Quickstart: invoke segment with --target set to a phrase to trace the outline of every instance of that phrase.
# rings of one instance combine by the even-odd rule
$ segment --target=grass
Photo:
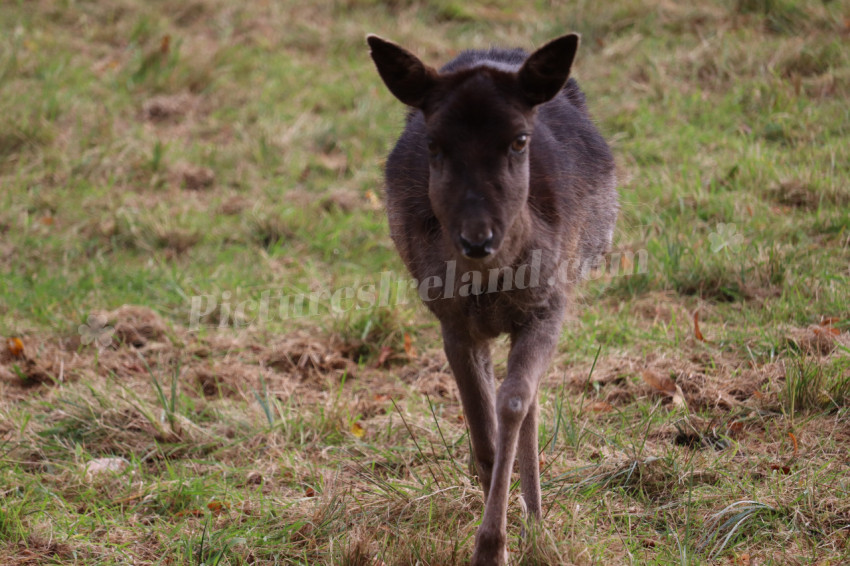
[[[849,562],[850,252],[850,58],[847,1],[728,0],[697,5],[619,0],[615,3],[482,3],[344,0],[316,5],[298,1],[239,5],[213,0],[184,3],[107,0],[95,2],[17,2],[0,10],[0,494],[0,561],[4,564],[466,564],[482,509],[481,492],[469,469],[469,438],[435,322],[416,301],[388,236],[381,200],[382,163],[403,122],[404,109],[386,92],[369,60],[364,38],[370,32],[393,38],[438,65],[465,48],[507,44],[531,47],[571,29],[583,34],[575,74],[618,161],[622,210],[614,245],[628,252],[619,276],[599,276],[582,288],[555,361],[541,388],[541,471],[546,524],[521,540],[522,513],[515,488],[508,517],[511,557],[515,564],[839,564]],[[496,345],[496,371],[505,371],[506,342]]]

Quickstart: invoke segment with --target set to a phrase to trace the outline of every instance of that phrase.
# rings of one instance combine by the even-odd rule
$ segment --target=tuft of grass
[[[759,528],[759,521],[765,521],[774,517],[778,514],[777,510],[769,505],[755,501],[738,501],[729,505],[720,511],[710,516],[705,526],[705,533],[701,540],[700,547],[710,560],[716,559],[720,555],[735,542],[737,536],[741,536],[742,532],[747,529],[753,530]]]
[[[784,389],[781,399],[783,408],[794,422],[794,417],[814,412],[831,411],[847,407],[850,400],[850,376],[847,372],[848,365],[846,359],[842,359],[838,362],[829,366],[825,366],[805,357],[801,356],[791,360],[786,369]]]

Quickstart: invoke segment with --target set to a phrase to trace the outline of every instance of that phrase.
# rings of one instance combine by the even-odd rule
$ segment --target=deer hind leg
[[[538,520],[542,518],[541,507],[541,497],[539,473],[538,436],[538,403],[536,394],[520,429],[518,443],[518,457],[522,494],[529,520]]]

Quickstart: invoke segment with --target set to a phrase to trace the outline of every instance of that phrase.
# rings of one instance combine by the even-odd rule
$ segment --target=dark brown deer
[[[521,49],[465,51],[438,72],[398,45],[370,34],[368,40],[372,57],[386,86],[400,101],[411,107],[404,130],[386,163],[386,199],[391,236],[407,268],[419,283],[419,294],[441,323],[445,351],[456,380],[470,432],[477,472],[485,495],[484,516],[476,537],[472,565],[493,565],[506,563],[506,513],[513,462],[518,455],[522,494],[529,518],[541,519],[538,453],[538,384],[556,349],[572,288],[588,265],[594,265],[610,247],[618,209],[613,157],[590,118],[583,94],[569,73],[580,39],[572,33],[554,40],[529,55]],[[506,377],[496,393],[489,343],[505,332],[512,338]]]

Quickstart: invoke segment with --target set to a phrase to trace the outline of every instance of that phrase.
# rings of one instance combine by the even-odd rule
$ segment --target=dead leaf
[[[786,475],[790,474],[791,470],[789,466],[785,465],[774,464],[770,464],[770,469],[773,471],[779,471]]]
[[[694,330],[695,338],[700,341],[704,342],[706,341],[703,335],[700,330],[699,325],[699,310],[694,312],[693,321],[694,319]]]
[[[376,394],[374,398],[375,400],[376,401],[381,402],[385,402],[389,400],[390,399],[389,395],[383,394]]]
[[[410,333],[404,333],[404,350],[408,357],[415,358],[417,355],[416,351],[412,344],[412,339]]]
[[[217,516],[227,510],[226,506],[222,501],[214,500],[207,504],[207,508],[215,515]]]
[[[835,323],[840,322],[841,319],[838,317],[827,316],[823,316],[820,322],[821,327],[822,326],[833,326]]]
[[[678,384],[675,384],[675,392],[672,396],[672,403],[674,406],[687,408],[687,404],[685,399],[684,394],[681,388]]]
[[[602,413],[607,413],[613,411],[614,407],[609,403],[605,401],[598,401],[588,405],[586,409],[593,412]]]
[[[180,511],[175,514],[175,517],[179,518],[188,517],[204,517],[205,513],[200,509],[194,508],[196,509],[185,509]]]
[[[47,226],[52,226],[55,222],[55,220],[53,216],[48,215],[40,218],[39,221],[42,225]]]
[[[351,425],[350,431],[355,437],[359,438],[363,438],[365,434],[365,428],[358,422],[356,422]]]
[[[812,326],[811,329],[813,333],[817,336],[839,335],[840,331],[836,328],[829,326],[822,326],[820,327],[816,326]]]
[[[170,35],[165,35],[161,38],[160,49],[160,53],[164,55],[168,54],[170,47],[170,42],[171,40]]]
[[[391,346],[382,346],[374,367],[382,367],[386,363],[390,356],[392,352]]]
[[[316,495],[315,489],[311,487],[307,487],[305,491],[305,496],[308,497],[315,497]]]
[[[381,204],[380,200],[375,193],[371,190],[366,190],[366,197],[370,207],[374,210],[378,210],[381,209]]]
[[[653,389],[658,392],[664,393],[673,396],[676,392],[676,383],[668,376],[662,375],[652,370],[644,370],[641,375],[644,381]]]
[[[793,450],[795,456],[798,452],[798,442],[795,435],[791,432],[788,433],[788,434],[793,444]]]
[[[653,370],[648,369],[641,373],[643,379],[654,391],[670,397],[674,406],[681,407],[687,407],[687,405],[684,394],[681,388],[668,376],[663,375]]]
[[[7,348],[12,357],[19,357],[23,356],[24,351],[24,347],[23,343],[21,339],[17,337],[7,338]]]

